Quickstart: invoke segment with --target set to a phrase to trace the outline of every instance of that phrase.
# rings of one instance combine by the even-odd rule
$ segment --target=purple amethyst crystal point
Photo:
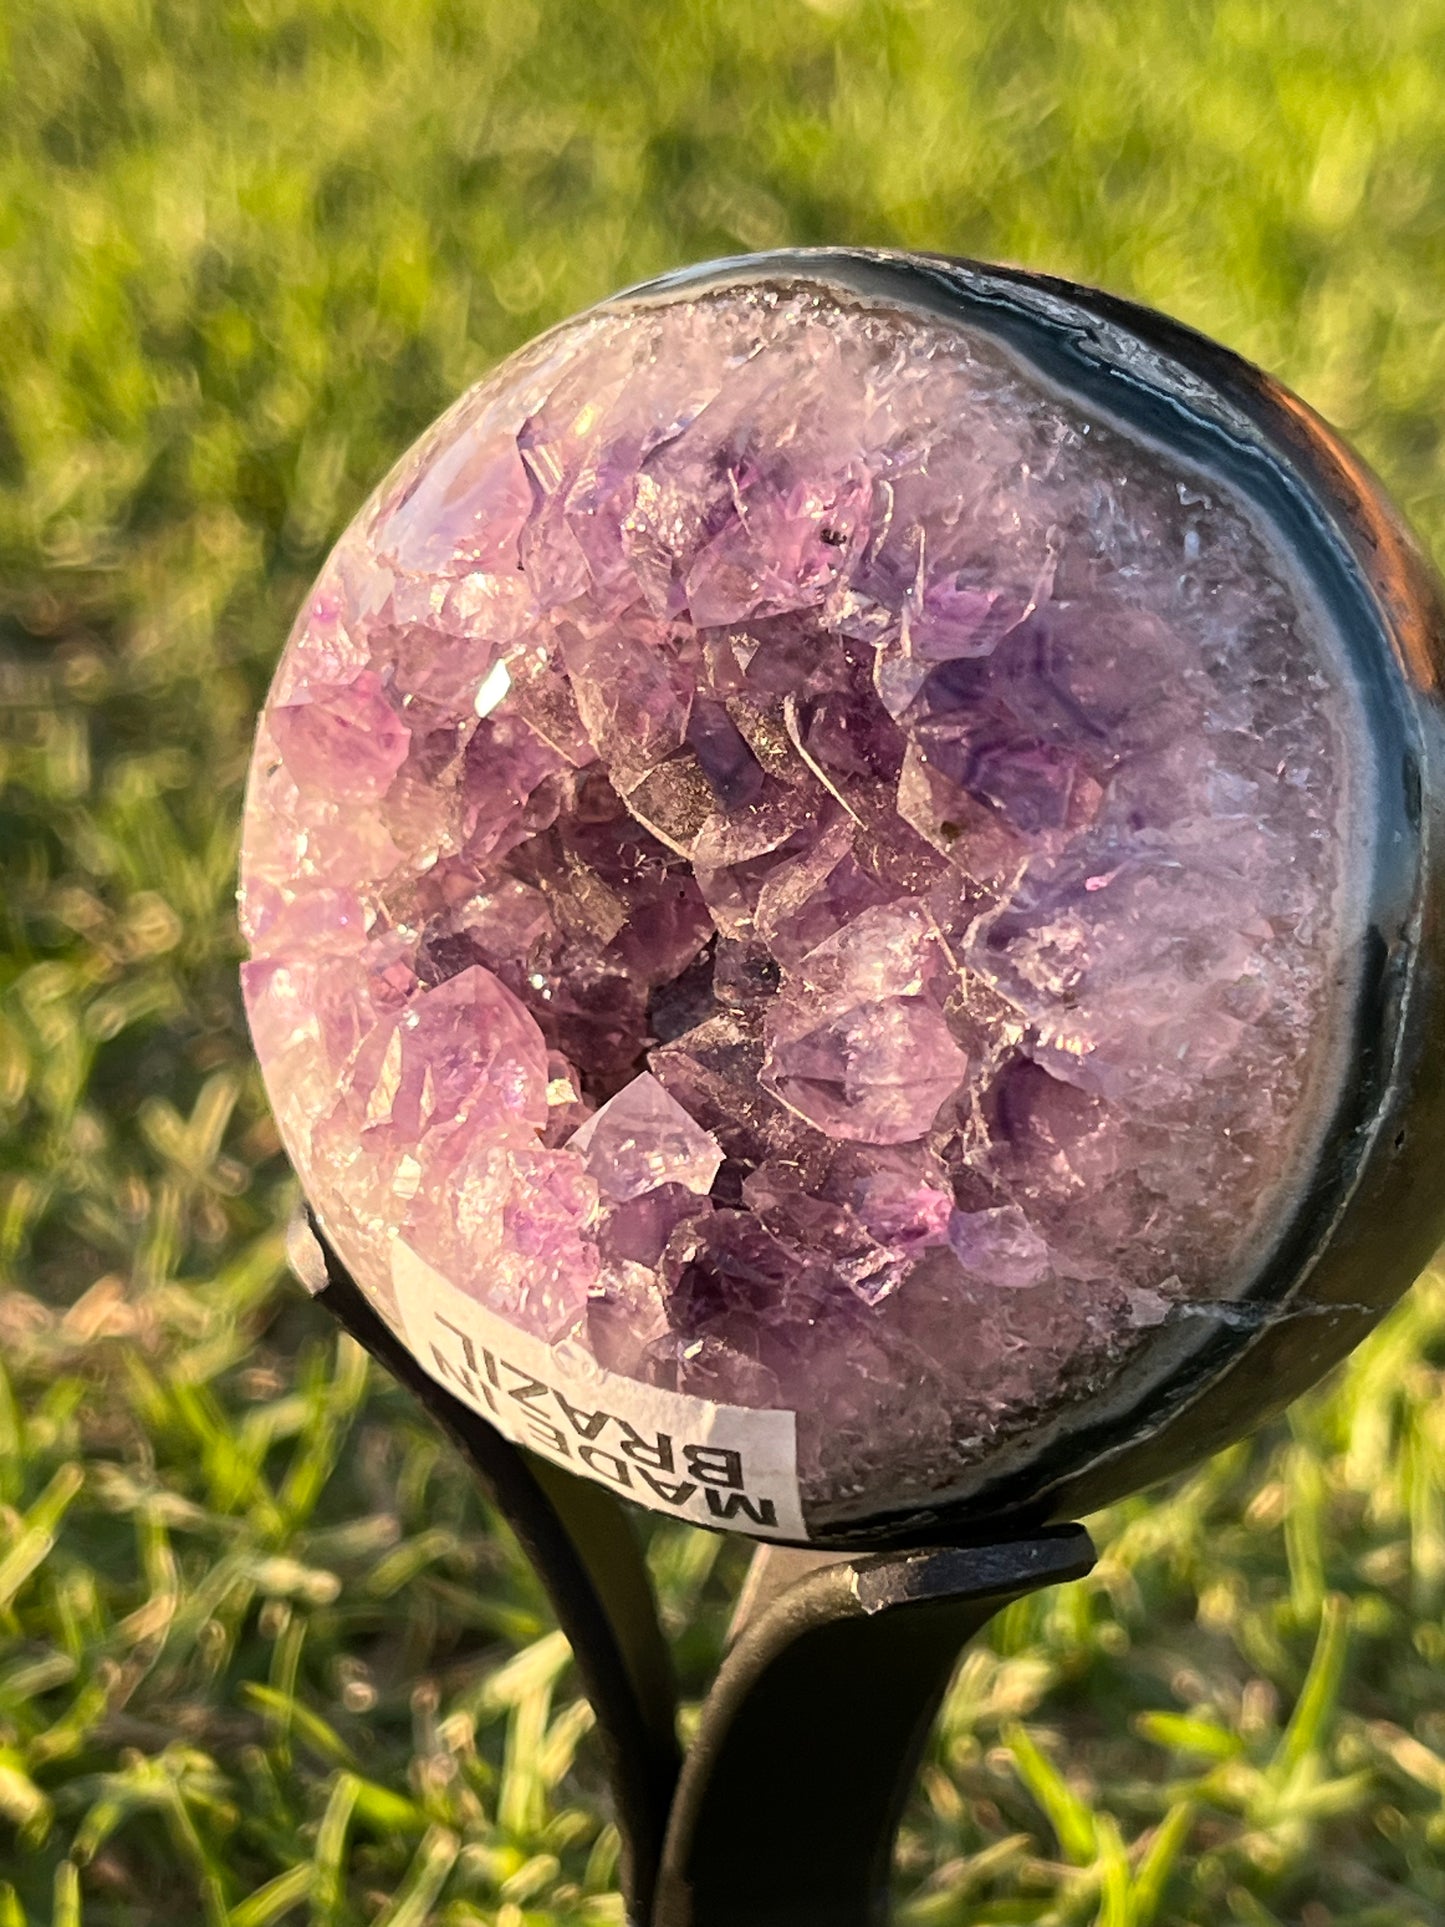
[[[762,1086],[825,1136],[878,1144],[913,1143],[925,1139],[945,1101],[962,1085],[969,1061],[944,1019],[943,960],[934,958],[939,941],[920,906],[904,901],[864,911],[800,959],[767,1009]]]
[[[724,1156],[718,1145],[650,1074],[643,1073],[594,1113],[570,1139],[566,1148],[580,1157],[606,1197],[624,1202],[671,1183],[706,1198]]]
[[[622,298],[552,332],[474,388],[405,458],[343,536],[295,627],[258,732],[244,835],[245,995],[285,1143],[321,1223],[366,1292],[393,1319],[399,1247],[513,1328],[662,1393],[795,1414],[802,1515],[817,1532],[957,1499],[1089,1410],[1187,1319],[1250,1299],[1261,1261],[1305,1186],[1339,1096],[1365,913],[1353,884],[1375,824],[1361,697],[1338,632],[1272,519],[1241,487],[1057,378],[960,292],[950,307],[919,263],[883,281],[805,257]],[[1167,363],[1100,334],[1099,356],[1185,415],[1206,405]],[[1030,309],[1037,338],[1078,329],[1067,300]]]

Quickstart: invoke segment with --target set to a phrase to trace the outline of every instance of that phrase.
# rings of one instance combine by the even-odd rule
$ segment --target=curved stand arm
[[[317,1297],[358,1341],[412,1391],[467,1458],[538,1571],[573,1651],[604,1748],[623,1847],[622,1884],[632,1927],[882,1927],[888,1917],[888,1877],[897,1825],[924,1743],[963,1646],[1003,1605],[1040,1587],[1086,1574],[1095,1556],[1086,1531],[1071,1525],[995,1545],[882,1554],[860,1558],[763,1546],[757,1552],[728,1650],[684,1759],[676,1741],[676,1691],[641,1552],[626,1511],[609,1493],[521,1451],[432,1380],[371,1307],[316,1229],[325,1269],[312,1280]]]
[[[647,1920],[680,1760],[672,1668],[637,1536],[619,1504],[605,1491],[521,1451],[433,1380],[371,1306],[314,1225],[325,1263],[325,1285],[314,1294],[351,1335],[413,1393],[466,1459],[533,1564],[570,1646],[594,1714],[614,1802],[622,1849],[621,1882],[636,1919]]]
[[[1095,1557],[1086,1531],[1074,1526],[1001,1545],[836,1560],[784,1585],[746,1618],[722,1664],[682,1770],[667,1833],[653,1927],[880,1927],[887,1919],[892,1845],[922,1749],[964,1645],[1002,1606],[1038,1587],[1087,1574]]]

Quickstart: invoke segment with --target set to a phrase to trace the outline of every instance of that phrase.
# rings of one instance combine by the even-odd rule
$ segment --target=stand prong
[[[462,1453],[516,1536],[537,1573],[570,1645],[594,1713],[614,1798],[615,1818],[622,1844],[621,1880],[631,1919],[647,1921],[679,1759],[673,1675],[637,1534],[626,1511],[608,1492],[523,1452],[436,1383],[369,1304],[313,1221],[313,1228],[326,1260],[327,1284],[315,1294],[349,1334],[409,1389]]]
[[[1040,1587],[1087,1574],[1095,1556],[1086,1531],[1073,1525],[990,1546],[934,1549],[857,1558],[796,1548],[761,1547],[735,1617],[732,1640],[685,1758],[679,1761],[672,1669],[640,1547],[627,1512],[609,1493],[519,1449],[434,1381],[379,1316],[316,1228],[327,1279],[308,1286],[348,1332],[410,1389],[466,1457],[538,1572],[576,1659],[606,1758],[622,1842],[624,1898],[633,1927],[881,1927],[886,1920],[892,1844],[922,1748],[963,1646],[1003,1605]]]
[[[963,1646],[1005,1604],[1045,1585],[1083,1576],[1093,1564],[1094,1549],[1083,1527],[1071,1526],[998,1545],[906,1553],[818,1565],[755,1606],[725,1659],[686,1757],[671,1813],[652,1927],[880,1927],[887,1918],[891,1855],[898,1822],[926,1738]]]

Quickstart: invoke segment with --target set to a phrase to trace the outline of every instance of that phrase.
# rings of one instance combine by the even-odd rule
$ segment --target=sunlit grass
[[[616,1922],[615,1856],[584,1704],[535,1585],[428,1428],[285,1281],[280,1232],[292,1198],[240,1021],[231,897],[241,777],[254,710],[302,589],[371,481],[459,388],[527,334],[617,286],[678,262],[782,242],[898,242],[1017,260],[1151,299],[1267,363],[1354,435],[1437,548],[1444,537],[1445,0],[1304,0],[789,3],[766,0],[314,0],[10,0],[0,30],[0,1268],[0,1927],[162,1927],[162,1923],[538,1927]],[[962,1671],[902,1841],[900,1876],[912,1927],[998,1922],[1343,1927],[1445,1922],[1445,1286],[1430,1282],[1291,1423],[1098,1523],[1104,1555],[1092,1580],[1014,1608]],[[738,1547],[660,1531],[651,1555],[691,1689],[717,1653]]]

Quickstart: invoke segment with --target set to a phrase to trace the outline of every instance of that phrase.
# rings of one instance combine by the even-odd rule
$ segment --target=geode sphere
[[[260,723],[247,805],[243,875],[246,1002],[281,1133],[321,1226],[377,1309],[394,1320],[398,1245],[514,1327],[634,1381],[729,1406],[796,1413],[799,1493],[809,1532],[834,1542],[1095,1503],[1238,1433],[1345,1351],[1411,1278],[1441,1230],[1437,1188],[1420,1180],[1441,1097],[1423,1048],[1435,999],[1439,621],[1428,576],[1361,467],[1298,402],[1223,351],[1147,312],[1034,276],[915,257],[837,251],[778,254],[691,271],[617,298],[548,333],[465,395],[398,465],[344,534],[295,626]]]

